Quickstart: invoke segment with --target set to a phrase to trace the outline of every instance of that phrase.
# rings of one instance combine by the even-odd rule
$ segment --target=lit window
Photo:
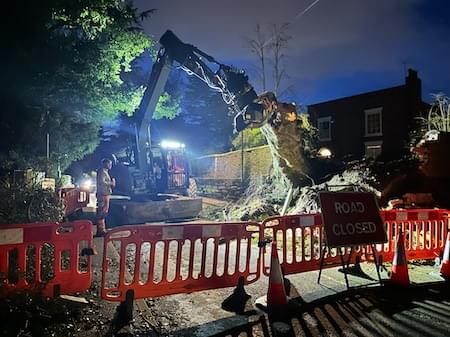
[[[323,118],[318,118],[317,122],[318,126],[318,136],[320,141],[330,141],[331,139],[331,117],[321,117]]]
[[[382,108],[374,108],[376,109],[371,109],[365,110],[365,136],[381,136],[382,134]]]
[[[365,157],[368,158],[372,158],[374,159],[380,155],[382,151],[382,141],[375,141],[373,142],[365,142]]]

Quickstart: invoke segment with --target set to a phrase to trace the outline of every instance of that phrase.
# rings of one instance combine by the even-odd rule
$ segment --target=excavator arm
[[[244,71],[218,62],[212,57],[192,45],[183,42],[169,29],[159,40],[161,46],[148,83],[137,117],[137,139],[138,165],[141,170],[148,170],[147,150],[151,144],[150,131],[150,123],[158,100],[163,91],[172,67],[176,65],[190,75],[196,76],[212,89],[220,93],[224,101],[228,105],[230,112],[234,117],[234,129],[236,133],[248,127],[262,127],[270,146],[273,156],[277,160],[285,175],[291,182],[295,186],[301,185],[306,177],[305,173],[307,169],[303,157],[301,122],[298,117],[295,105],[278,102],[274,94],[269,91],[258,96],[250,83]]]
[[[220,93],[224,101],[228,105],[230,112],[234,117],[234,131],[238,132],[248,127],[260,127],[268,118],[262,105],[255,102],[258,97],[254,89],[248,82],[248,77],[244,71],[219,63],[211,56],[192,45],[183,42],[169,29],[159,40],[161,46],[152,70],[145,93],[135,119],[136,123],[137,164],[140,168],[145,170],[148,164],[147,155],[147,150],[151,144],[150,125],[157,103],[163,91],[172,68],[176,65],[190,75],[196,76],[212,89]]]

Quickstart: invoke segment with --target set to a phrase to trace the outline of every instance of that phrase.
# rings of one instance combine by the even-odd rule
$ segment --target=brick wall
[[[197,180],[197,187],[200,195],[208,196],[218,198],[235,199],[239,197],[241,192],[241,186],[246,186],[248,182],[258,177],[267,176],[271,170],[272,160],[270,150],[267,145],[252,148],[244,150],[244,175],[242,184],[241,151],[239,150],[226,153],[209,155],[196,158],[191,163],[191,170],[192,174]]]
[[[243,190],[241,179],[212,179],[206,178],[196,177],[197,187],[197,194],[201,196],[205,196],[218,199],[234,201],[238,200],[242,194]]]

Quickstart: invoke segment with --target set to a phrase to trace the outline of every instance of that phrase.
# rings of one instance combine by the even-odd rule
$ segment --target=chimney
[[[410,99],[411,99],[416,102],[421,102],[422,100],[422,94],[421,81],[419,77],[418,76],[418,72],[410,68],[409,67],[407,76],[405,79],[405,83]]]
[[[406,110],[407,118],[410,122],[410,127],[413,127],[413,122],[414,118],[421,116],[422,100],[422,89],[421,80],[418,76],[418,72],[412,69],[408,69],[408,74],[405,80],[406,98]]]
[[[418,79],[418,75],[417,71],[414,70],[410,68],[408,70],[408,76],[406,78],[406,82],[407,84],[409,80],[410,81],[417,80]]]

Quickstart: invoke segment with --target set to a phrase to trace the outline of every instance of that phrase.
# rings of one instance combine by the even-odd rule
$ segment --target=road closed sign
[[[326,242],[329,247],[337,247],[379,243],[383,243],[387,241],[385,229],[373,194],[369,193],[353,192],[320,192],[319,197],[322,213],[323,222],[326,236]]]

